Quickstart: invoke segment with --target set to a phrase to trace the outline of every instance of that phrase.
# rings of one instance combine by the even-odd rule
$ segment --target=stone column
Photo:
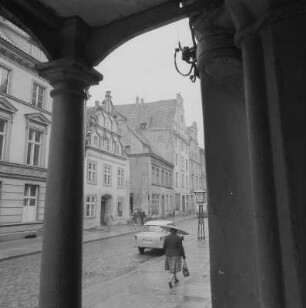
[[[303,192],[305,188],[305,45],[304,39],[305,29],[303,25],[303,11],[302,6],[295,4],[286,5],[266,12],[259,18],[252,15],[250,9],[239,1],[229,1],[229,7],[232,13],[237,31],[236,42],[241,46],[243,57],[244,73],[252,166],[254,199],[256,216],[257,235],[258,277],[260,300],[261,305],[265,307],[303,307],[301,299],[305,289],[301,288],[302,274],[303,234],[305,234],[305,196]]]
[[[247,126],[246,109],[244,95],[242,67],[240,50],[234,46],[234,39],[235,29],[228,20],[227,16],[222,17],[222,9],[209,12],[203,12],[203,15],[196,16],[191,19],[196,31],[196,36],[198,41],[197,60],[201,83],[205,141],[206,169],[208,193],[208,214],[210,253],[212,308],[226,307],[245,308],[259,307],[256,274],[257,270],[255,248],[254,217]],[[217,24],[219,14],[221,23]],[[216,22],[212,23],[212,16]]]
[[[48,170],[44,226],[41,270],[39,307],[46,308],[54,308],[81,307],[82,259],[82,232],[83,210],[83,182],[84,148],[84,116],[86,91],[91,84],[96,84],[103,78],[99,73],[80,62],[70,59],[61,59],[52,62],[40,65],[39,70],[40,74],[48,80],[54,88],[51,93],[53,99],[52,124]]]
[[[305,147],[305,75],[305,1],[290,1],[282,5],[278,4],[271,8],[262,18],[258,29],[262,42],[267,84],[267,94],[269,110],[269,123],[271,132],[273,167],[275,181],[279,231],[279,240],[281,244],[282,270],[284,277],[286,307],[305,307],[306,303],[305,295],[306,259],[306,241],[305,237],[306,231],[305,198],[305,158],[306,154]]]

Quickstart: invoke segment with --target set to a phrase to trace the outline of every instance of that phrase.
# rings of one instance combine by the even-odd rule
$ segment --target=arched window
[[[103,146],[105,150],[109,151],[109,140],[105,137],[103,140]]]
[[[98,120],[98,124],[103,127],[104,127],[105,123],[105,120],[103,114],[100,114]]]
[[[116,149],[115,153],[118,155],[120,155],[120,144],[118,143],[116,143]]]
[[[99,140],[98,136],[94,135],[93,140],[93,144],[95,147],[99,147]]]
[[[113,139],[112,141],[112,152],[115,153],[116,153],[116,143]]]

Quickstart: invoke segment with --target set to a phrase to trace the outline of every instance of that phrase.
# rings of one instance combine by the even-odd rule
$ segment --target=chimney
[[[139,97],[137,95],[136,100],[136,105],[140,104],[139,103]]]
[[[99,107],[100,102],[97,100],[95,102],[95,106],[96,108]]]

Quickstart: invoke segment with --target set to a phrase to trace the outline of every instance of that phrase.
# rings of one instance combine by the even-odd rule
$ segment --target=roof
[[[135,127],[136,124],[143,123],[148,123],[149,128],[161,128],[163,129],[171,127],[174,117],[177,105],[176,99],[170,99],[168,100],[163,100],[152,102],[136,104],[116,105],[115,110],[122,114],[126,117],[128,122],[131,127]]]

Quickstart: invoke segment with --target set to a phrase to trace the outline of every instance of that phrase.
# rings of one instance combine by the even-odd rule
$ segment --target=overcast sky
[[[187,19],[183,20],[136,37],[123,45],[117,49],[95,68],[105,77],[99,85],[90,88],[91,98],[88,105],[93,105],[95,100],[103,100],[105,95],[105,91],[110,90],[112,93],[112,98],[114,105],[119,104],[128,104],[135,103],[137,97],[144,98],[145,102],[149,102],[167,99],[172,99],[176,97],[176,93],[180,92],[184,100],[184,104],[186,125],[190,126],[193,120],[197,122],[199,132],[198,139],[200,146],[203,147],[203,128],[200,85],[199,79],[193,84],[188,77],[183,77],[176,72],[174,65],[174,51],[178,44],[179,39],[183,46],[192,46],[191,35]],[[178,56],[178,65],[184,73],[188,71],[189,66],[181,61],[181,53]]]

